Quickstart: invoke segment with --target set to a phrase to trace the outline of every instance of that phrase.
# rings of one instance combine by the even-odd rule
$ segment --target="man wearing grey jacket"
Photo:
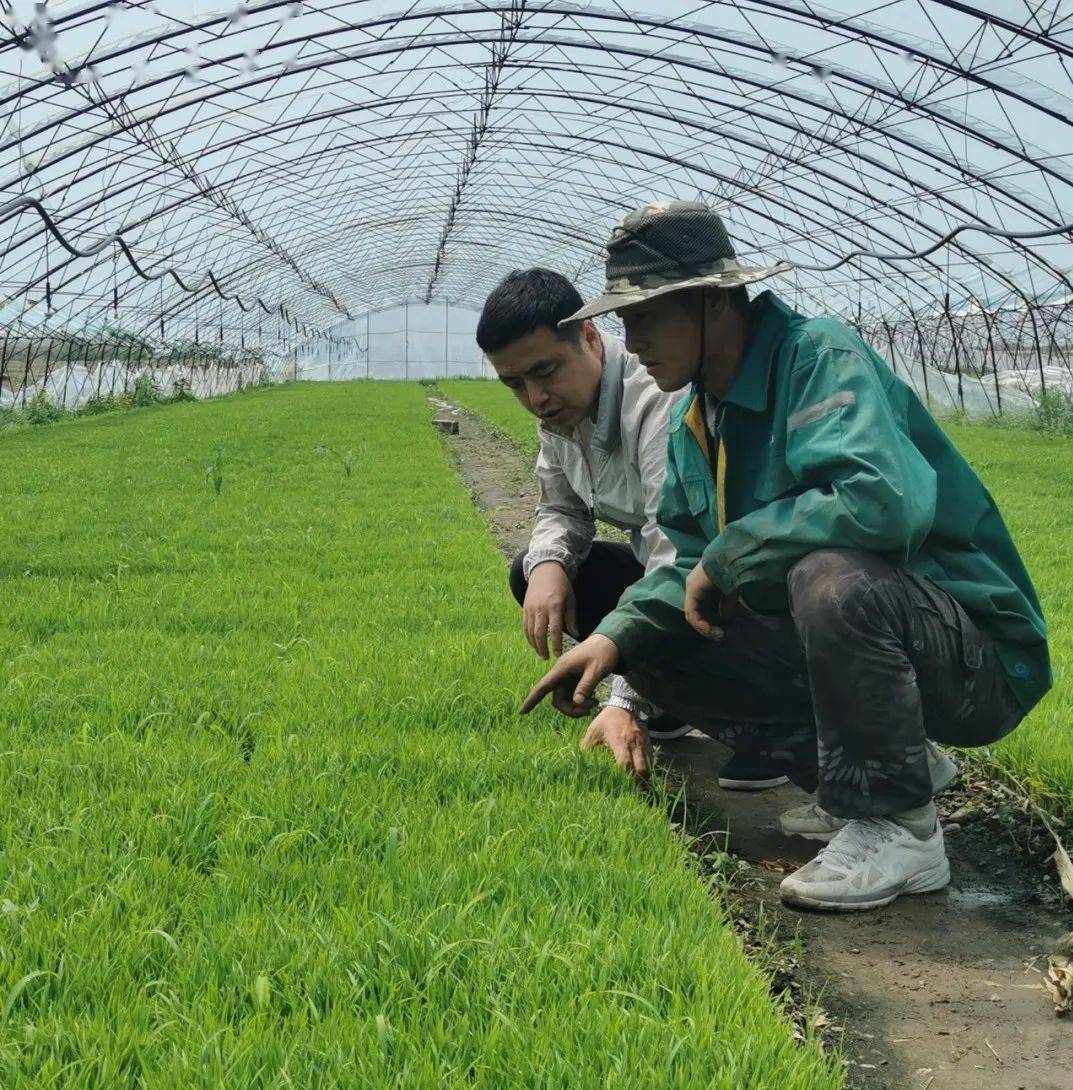
[[[614,608],[622,592],[651,570],[674,562],[674,549],[657,525],[656,514],[664,476],[669,411],[679,395],[663,393],[619,337],[602,334],[590,320],[559,328],[559,323],[582,306],[580,295],[567,278],[544,268],[513,272],[488,296],[478,325],[477,340],[503,382],[539,421],[540,449],[536,469],[541,492],[529,547],[515,558],[510,575],[511,588],[522,609],[526,638],[538,655],[561,654],[564,632],[584,640]],[[648,728],[641,737],[673,738],[691,728],[659,714],[620,677],[613,678],[610,698],[590,726],[581,746],[611,745],[623,732],[609,729],[616,717],[628,716]],[[787,782],[782,771],[741,752],[723,767],[719,783],[725,788],[755,790]],[[630,545],[594,540],[597,519],[629,533]],[[650,763],[650,755],[613,753],[620,764]],[[571,706],[558,709],[570,715],[587,714]]]

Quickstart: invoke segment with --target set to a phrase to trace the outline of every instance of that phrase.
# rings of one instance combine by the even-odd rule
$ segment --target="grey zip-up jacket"
[[[597,519],[629,532],[632,551],[647,572],[675,561],[675,549],[657,526],[656,514],[665,472],[668,420],[671,407],[683,394],[662,392],[634,354],[628,353],[621,338],[601,333],[605,356],[595,423],[587,419],[568,432],[540,421],[538,428],[540,447],[536,468],[540,489],[540,500],[523,569],[527,581],[536,565],[551,560],[559,562],[572,580],[591,549]],[[616,694],[640,701],[622,677],[615,677],[611,689]]]

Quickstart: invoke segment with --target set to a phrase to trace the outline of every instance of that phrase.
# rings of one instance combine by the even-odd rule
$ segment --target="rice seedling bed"
[[[514,711],[533,674],[500,558],[446,457],[418,384],[301,384],[3,434],[0,629],[0,1083],[3,1087],[612,1087],[837,1088],[839,1065],[811,1043],[799,1047],[665,818],[605,760],[578,756],[575,733],[550,711],[520,722]]]

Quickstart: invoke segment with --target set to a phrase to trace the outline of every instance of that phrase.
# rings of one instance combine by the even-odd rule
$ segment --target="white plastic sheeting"
[[[39,380],[14,390],[0,387],[0,408],[16,407],[31,403],[42,394],[52,404],[75,410],[95,398],[120,395],[126,391],[132,391],[140,378],[147,377],[162,394],[171,394],[179,382],[184,383],[188,392],[197,398],[212,397],[230,393],[259,381],[264,365],[258,362],[231,367],[176,365],[149,366],[130,369],[116,361],[104,363],[72,362],[57,366]]]
[[[296,378],[317,380],[382,379],[418,379],[444,377],[490,377],[494,374],[476,343],[475,334],[479,313],[477,309],[444,301],[430,305],[409,300],[400,305],[371,311],[353,321],[343,323],[330,330],[335,343],[330,346],[323,340],[307,342],[299,348]]]
[[[1022,414],[1031,412],[1035,404],[1035,391],[1039,389],[1038,378],[1034,388],[1025,378],[1023,372],[999,372],[996,390],[995,375],[988,375],[980,379],[973,375],[963,375],[959,383],[958,374],[920,365],[919,360],[906,360],[899,358],[893,361],[896,374],[909,384],[935,415],[942,416],[960,413],[974,419],[986,419],[1003,413]]]
[[[166,395],[181,381],[196,398],[224,395],[260,381],[266,370],[271,380],[344,381],[367,379],[413,380],[444,377],[495,378],[495,373],[477,345],[475,335],[479,311],[473,307],[443,302],[428,305],[410,300],[401,305],[370,312],[332,330],[333,340],[311,340],[299,346],[296,361],[256,362],[233,367],[168,364],[130,369],[116,360],[105,364],[74,362],[53,368],[43,379],[13,391],[0,386],[0,408],[28,404],[43,392],[48,401],[74,410],[91,399],[130,391],[143,374]],[[886,344],[875,330],[864,334],[891,363],[896,372],[938,416],[959,413],[982,420],[1002,413],[1023,414],[1032,412],[1042,388],[1073,394],[1073,376],[1066,366],[1028,366],[1028,360],[999,359],[1007,368],[978,375],[966,368],[960,379],[955,372],[921,365],[919,358],[908,357],[890,340]]]

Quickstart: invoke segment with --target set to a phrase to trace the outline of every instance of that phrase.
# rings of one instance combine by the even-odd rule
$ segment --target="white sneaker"
[[[799,836],[806,839],[828,842],[848,821],[830,814],[817,803],[812,801],[785,812],[779,816],[778,823],[783,834],[789,836]],[[925,744],[933,788],[933,794],[937,794],[954,782],[960,771],[956,761],[928,740]]]
[[[806,839],[826,842],[830,840],[846,825],[848,820],[830,814],[816,802],[800,805],[779,815],[778,824],[781,832],[787,836],[798,836]]]
[[[785,878],[780,885],[780,894],[785,903],[807,908],[842,912],[863,911],[887,905],[904,893],[923,893],[938,890],[949,884],[950,874],[941,826],[937,823],[933,834],[925,840],[919,839],[902,826],[886,818],[850,820],[817,855],[813,860]]]
[[[926,740],[925,745],[933,789],[933,794],[937,794],[951,785],[960,776],[960,768],[954,759],[930,740]]]

